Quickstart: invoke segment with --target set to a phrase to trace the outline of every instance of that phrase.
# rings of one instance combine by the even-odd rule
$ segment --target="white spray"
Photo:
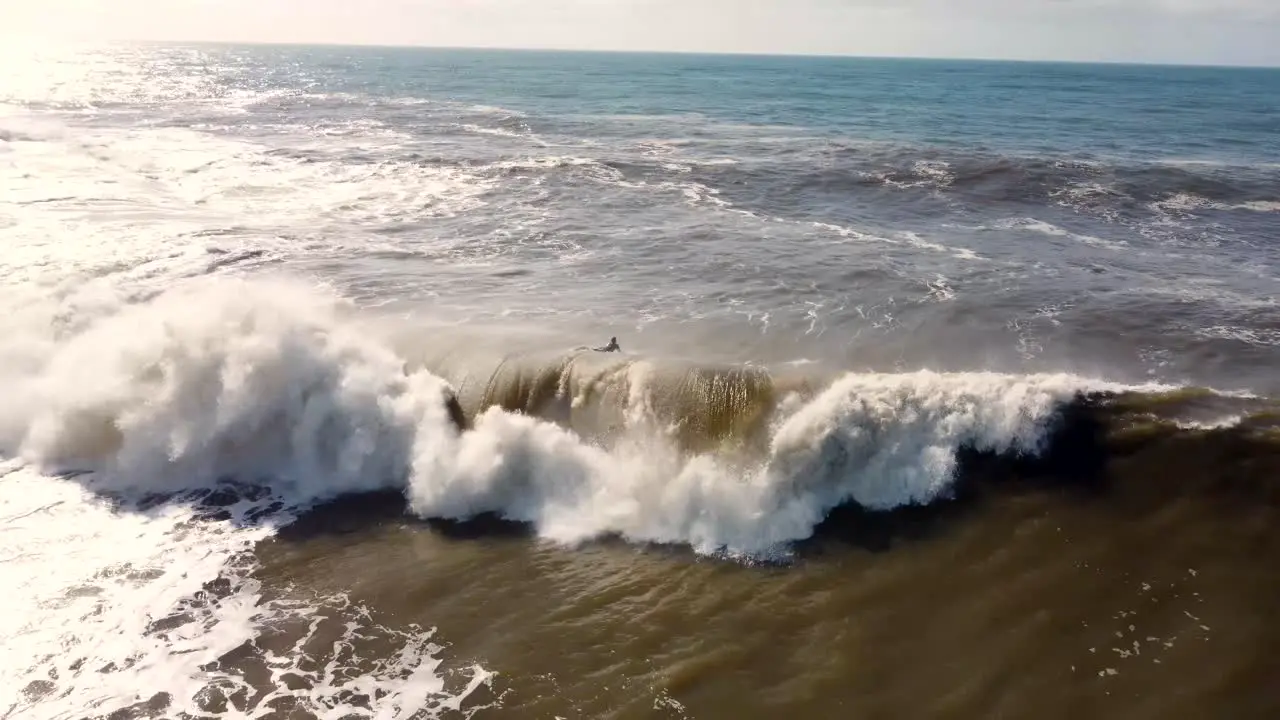
[[[264,480],[299,503],[359,491],[403,486],[414,511],[424,516],[466,518],[485,511],[534,524],[541,534],[570,543],[613,533],[632,539],[752,553],[808,536],[830,509],[849,500],[877,510],[930,501],[945,493],[953,480],[957,451],[965,445],[985,450],[1036,452],[1055,411],[1088,383],[1070,375],[1014,376],[985,373],[851,374],[779,416],[765,462],[747,469],[713,456],[681,457],[647,411],[643,363],[631,378],[628,419],[632,432],[611,448],[596,446],[553,424],[491,408],[479,416],[470,432],[457,434],[444,409],[449,385],[425,371],[409,369],[390,349],[371,338],[336,298],[294,284],[224,280],[200,282],[121,309],[60,344],[26,382],[22,401],[4,408],[5,448],[40,468],[93,470],[98,489],[168,491],[207,486],[221,478]]]

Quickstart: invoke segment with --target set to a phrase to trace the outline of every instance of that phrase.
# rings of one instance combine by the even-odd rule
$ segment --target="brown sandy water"
[[[1280,444],[1273,428],[1198,431],[1132,424],[1104,439],[1105,457],[1084,483],[1049,477],[1052,471],[991,462],[968,470],[982,475],[957,501],[885,514],[839,511],[786,563],[752,563],[696,555],[680,548],[639,547],[608,540],[567,548],[533,538],[518,526],[483,520],[464,525],[423,522],[404,516],[395,497],[367,498],[327,507],[256,549],[260,575],[271,592],[348,596],[390,627],[437,627],[454,671],[479,663],[495,677],[466,703],[480,718],[735,718],[810,717],[1271,718],[1280,716],[1280,575]]]

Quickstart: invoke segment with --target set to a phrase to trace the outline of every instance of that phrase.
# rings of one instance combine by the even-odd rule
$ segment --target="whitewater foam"
[[[1236,210],[1263,213],[1280,212],[1280,201],[1270,200],[1259,200],[1236,203],[1228,203],[1216,201],[1189,193],[1178,193],[1150,203],[1149,207],[1158,212],[1177,214],[1186,214],[1201,210],[1210,210],[1227,211]]]
[[[444,411],[445,383],[426,374],[406,374],[398,357],[361,337],[336,299],[293,284],[204,280],[148,299],[122,298],[60,333],[42,333],[26,345],[25,355],[6,354],[2,376],[9,399],[0,418],[0,451],[14,459],[0,489],[0,505],[16,549],[3,565],[3,580],[13,591],[0,631],[8,649],[0,674],[16,715],[118,710],[141,703],[166,712],[241,716],[271,711],[265,701],[246,711],[243,671],[216,663],[231,650],[336,604],[336,627],[351,636],[379,636],[400,650],[376,664],[336,655],[320,675],[298,669],[305,656],[290,652],[271,661],[272,674],[308,678],[307,690],[287,693],[313,709],[348,707],[353,686],[377,687],[397,718],[457,704],[488,676],[477,668],[462,695],[446,694],[434,672],[440,661],[429,633],[389,631],[339,597],[298,602],[267,598],[252,576],[252,546],[292,520],[296,510],[338,493],[403,486],[414,429],[451,433]],[[224,478],[270,483],[268,489],[219,504],[215,516],[203,508],[210,491],[224,488]],[[209,601],[210,583],[227,588],[226,596]],[[42,315],[27,314],[36,331]]]
[[[712,453],[684,458],[662,439],[662,419],[652,417],[643,363],[628,383],[628,433],[612,448],[590,446],[568,431],[541,421],[491,408],[477,416],[473,431],[460,436],[438,433],[420,435],[409,492],[413,510],[425,516],[467,517],[486,512],[533,524],[541,535],[569,543],[614,533],[635,541],[688,544],[704,552],[773,553],[782,544],[807,537],[831,509],[851,501],[875,510],[929,502],[947,494],[954,481],[957,453],[965,447],[1001,453],[1040,451],[1058,409],[1091,384],[1075,376],[1012,376],[983,373],[850,374],[809,400],[794,396],[780,403],[764,458],[745,464]]]
[[[905,189],[928,188],[935,190],[946,190],[957,180],[949,162],[938,160],[915,160],[909,170],[890,170],[873,173],[866,173],[865,177],[896,189]]]
[[[533,524],[541,535],[563,542],[578,542],[603,535],[619,535],[633,541],[688,544],[701,551],[770,556],[790,542],[808,537],[831,509],[850,502],[881,511],[946,497],[954,483],[958,451],[965,447],[999,453],[1036,453],[1042,449],[1057,411],[1087,384],[1079,378],[1065,375],[1020,377],[983,373],[953,375],[921,372],[906,374],[850,374],[807,401],[795,396],[783,402],[763,461],[745,465],[707,454],[685,459],[651,437],[633,435],[610,449],[588,446],[564,429],[492,408],[479,415],[471,432],[458,437],[432,433],[416,448],[415,473],[408,490],[413,510],[425,516],[467,517],[486,512]],[[632,383],[631,408],[644,395],[642,382]]]
[[[145,513],[116,513],[110,505],[91,496],[75,481],[46,477],[12,464],[0,485],[0,503],[10,538],[0,576],[8,589],[0,629],[6,652],[0,664],[0,696],[15,704],[4,709],[17,715],[68,716],[95,707],[110,711],[146,700],[144,689],[190,701],[198,689],[199,668],[249,639],[249,616],[242,602],[223,603],[177,624],[171,638],[156,637],[149,626],[169,615],[221,574],[230,561],[268,533],[264,527],[237,532],[229,523],[193,523],[191,509],[170,505]],[[234,599],[252,603],[252,590]]]
[[[995,228],[1005,230],[1018,230],[1037,233],[1054,237],[1063,237],[1096,247],[1114,251],[1120,251],[1126,249],[1126,243],[1106,240],[1094,236],[1074,233],[1048,222],[1042,221],[1035,218],[1029,217],[1025,218],[1013,218],[997,222]]]
[[[1196,334],[1202,337],[1214,339],[1231,340],[1259,347],[1280,346],[1280,329],[1250,328],[1216,325],[1197,329]]]
[[[945,302],[954,299],[956,294],[954,290],[949,283],[948,279],[939,274],[932,280],[925,281],[925,285],[928,289],[927,298],[935,302]]]
[[[218,503],[218,518],[201,509],[197,493],[160,505],[143,506],[127,500],[110,504],[90,493],[79,479],[49,477],[10,463],[0,484],[0,509],[11,544],[0,564],[0,579],[8,589],[0,616],[0,640],[7,650],[0,662],[0,695],[6,717],[77,717],[91,711],[106,714],[141,708],[161,716],[268,717],[284,696],[306,713],[363,713],[359,692],[383,699],[378,709],[388,717],[419,717],[458,707],[492,676],[476,666],[466,670],[466,687],[446,692],[441,677],[441,649],[428,630],[389,630],[344,596],[296,598],[269,596],[253,575],[252,547],[293,517],[274,509],[271,496]],[[287,637],[299,647],[322,628],[334,641],[331,652],[312,642],[314,657],[295,651],[244,658]],[[373,639],[389,647],[388,657],[378,660],[354,655],[355,642]],[[265,685],[254,677],[270,677]]]
[[[459,129],[463,130],[469,133],[516,139],[522,139],[529,137],[527,133],[514,131],[503,128],[486,127],[474,124],[467,123],[458,125]]]
[[[44,140],[13,144],[14,162],[0,166],[0,179],[16,189],[0,202],[0,210],[13,217],[13,225],[0,231],[11,240],[9,253],[0,262],[0,272],[47,272],[63,278],[70,267],[92,274],[190,251],[171,239],[214,229],[251,238],[257,246],[293,256],[309,248],[298,239],[309,236],[318,223],[341,227],[340,237],[366,238],[372,228],[454,217],[482,207],[495,180],[461,168],[437,167],[397,158],[398,140],[362,136],[364,153],[387,153],[384,161],[349,163],[325,151],[330,139],[306,137],[287,153],[254,143],[178,128],[121,129],[83,128],[47,121],[27,129]]]
[[[39,371],[21,383],[9,378],[19,400],[5,408],[0,424],[4,449],[39,467],[54,470],[88,468],[96,471],[96,481],[116,490],[166,491],[204,486],[223,477],[270,477],[294,486],[303,501],[349,491],[378,489],[403,478],[411,427],[425,414],[439,411],[448,386],[427,374],[405,375],[401,361],[340,322],[340,302],[289,284],[205,280],[164,294],[150,302],[127,305],[56,346]]]
[[[299,504],[345,493],[405,487],[415,511],[430,517],[467,517],[486,511],[532,523],[547,537],[574,542],[607,534],[750,553],[806,537],[829,509],[848,501],[879,509],[935,500],[953,483],[955,453],[964,448],[1035,452],[1057,409],[1092,384],[1078,377],[929,373],[848,375],[810,399],[777,404],[766,456],[749,464],[712,454],[688,458],[678,451],[666,419],[653,416],[646,365],[635,365],[627,382],[624,431],[611,446],[590,445],[571,432],[544,421],[491,408],[476,417],[472,431],[458,435],[445,409],[448,383],[424,370],[415,370],[369,334],[337,299],[293,284],[210,278],[122,308],[62,341],[37,346],[50,353],[43,362],[27,357],[24,383],[11,374],[6,383],[22,392],[0,417],[4,450],[50,472],[70,468],[95,470],[90,486],[100,491],[166,492],[210,486],[222,478],[270,478],[275,491]]]

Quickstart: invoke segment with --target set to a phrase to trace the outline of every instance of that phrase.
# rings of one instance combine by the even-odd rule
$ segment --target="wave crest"
[[[269,477],[308,498],[377,488],[402,481],[415,427],[448,425],[445,382],[426,373],[406,374],[395,354],[364,339],[342,316],[340,303],[296,286],[223,280],[175,290],[146,303],[125,306],[57,346],[28,385],[22,402],[9,407],[8,426],[19,429],[7,441],[9,451],[45,468],[92,468],[104,490],[164,492],[205,485],[226,477],[255,479]]]
[[[306,503],[350,492],[402,489],[413,511],[425,517],[464,519],[487,513],[533,524],[543,536],[570,543],[613,534],[635,541],[690,544],[699,550],[757,554],[809,536],[831,509],[851,502],[875,510],[927,503],[950,493],[961,450],[1032,455],[1041,450],[1059,410],[1086,390],[1107,387],[1070,375],[1015,376],[990,373],[846,374],[832,381],[818,376],[777,377],[758,368],[712,367],[576,352],[541,359],[503,358],[489,369],[461,352],[451,356],[463,374],[411,366],[336,299],[296,285],[219,280],[187,286],[109,314],[57,345],[30,378],[24,401],[9,408],[7,449],[42,467],[93,469],[92,487],[103,491],[156,493],[209,486],[224,478],[268,482],[293,502]],[[465,410],[468,429],[460,433],[457,410]]]

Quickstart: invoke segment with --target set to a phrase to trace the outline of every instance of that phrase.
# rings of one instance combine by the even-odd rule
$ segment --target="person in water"
[[[600,352],[616,352],[620,351],[620,347],[617,341],[616,337],[611,337],[609,344],[603,347],[595,348],[595,351]]]

